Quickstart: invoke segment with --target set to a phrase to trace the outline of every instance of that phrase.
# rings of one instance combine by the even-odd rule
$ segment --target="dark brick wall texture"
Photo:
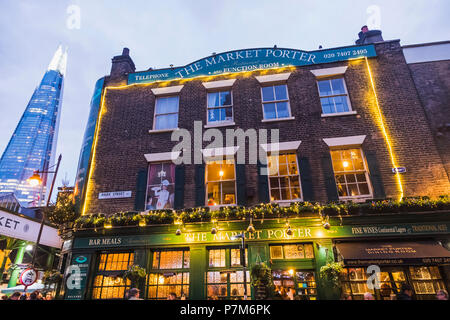
[[[367,135],[361,148],[375,153],[387,198],[398,198],[399,193],[384,137],[376,121],[375,102],[365,61],[361,60],[294,68],[287,82],[291,111],[296,120],[263,123],[260,85],[255,78],[261,72],[216,77],[210,81],[237,78],[232,88],[235,129],[263,128],[280,130],[280,142],[298,140],[302,141],[297,153],[299,157],[307,157],[310,163],[314,196],[314,200],[324,202],[328,201],[320,157],[329,152],[329,148],[322,139],[327,138],[360,135]],[[138,170],[146,170],[148,165],[143,155],[148,153],[169,152],[177,142],[171,142],[171,132],[159,133],[148,133],[153,126],[155,98],[150,88],[156,88],[159,84],[148,84],[128,87],[124,89],[108,89],[104,106],[106,110],[102,119],[94,168],[89,188],[87,213],[100,213],[110,214],[115,212],[134,209]],[[376,44],[377,57],[369,60],[386,126],[390,136],[398,164],[407,168],[407,172],[401,175],[405,196],[436,196],[449,193],[450,183],[437,148],[409,68],[405,60],[398,40]],[[321,118],[321,107],[315,77],[309,70],[341,66],[348,66],[345,77],[353,111],[357,110],[357,115]],[[179,127],[193,131],[193,121],[200,120],[206,125],[206,104],[207,92],[202,83],[202,78],[183,82],[184,86],[180,94]],[[257,165],[246,165],[247,190],[249,194],[248,205],[258,203]],[[184,206],[195,207],[194,165],[188,165],[185,172]],[[122,199],[98,200],[99,192],[132,190],[132,198]],[[106,79],[105,86],[114,86],[126,84],[126,75]],[[181,82],[175,81],[167,85],[177,85]],[[205,141],[204,147],[210,143]],[[226,128],[221,128],[224,134]]]

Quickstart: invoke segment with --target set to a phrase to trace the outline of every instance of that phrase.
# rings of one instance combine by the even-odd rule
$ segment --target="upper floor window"
[[[206,178],[207,200],[208,206],[227,205],[231,205],[236,204],[235,168],[234,159],[227,159],[227,160],[208,162],[206,165]]]
[[[175,165],[171,162],[163,162],[161,163],[151,163],[149,166],[147,191],[146,206],[146,210],[173,209],[174,205],[175,173]]]
[[[369,181],[367,166],[361,149],[344,149],[340,150],[332,150],[331,155],[337,188],[338,190],[338,194],[340,198],[365,197],[365,198],[370,197],[372,193]]]
[[[169,96],[167,97],[157,97],[156,102],[154,120],[154,130],[176,129],[178,126],[179,96]]]
[[[320,98],[322,109],[323,114],[331,114],[347,112],[351,111],[351,108],[347,90],[343,76],[338,78],[326,79],[317,81]]]
[[[210,92],[209,91],[208,96],[207,113],[208,111],[207,120],[209,124],[215,123],[233,122],[232,92],[229,90],[226,91]]]
[[[296,200],[301,199],[301,194],[299,174],[297,159],[295,152],[285,153],[277,155],[268,155],[269,183],[270,197],[271,201]]]
[[[287,84],[282,84],[280,85],[276,85],[266,86],[262,87],[262,94],[263,112],[264,120],[287,118],[291,117],[290,110],[289,101],[287,89]]]

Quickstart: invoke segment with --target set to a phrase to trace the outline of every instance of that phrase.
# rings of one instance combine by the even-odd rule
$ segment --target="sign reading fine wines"
[[[274,48],[263,48],[236,50],[218,54],[198,60],[183,67],[178,67],[167,69],[154,70],[129,74],[128,84],[139,83],[145,83],[197,77],[200,76],[209,76],[227,73],[233,73],[292,66],[299,66],[319,64],[376,56],[375,46],[371,45],[353,46],[327,50],[309,51],[305,51],[292,49]]]

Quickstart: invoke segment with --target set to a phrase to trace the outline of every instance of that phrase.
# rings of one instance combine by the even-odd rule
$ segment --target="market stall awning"
[[[396,242],[351,242],[337,243],[336,246],[338,253],[343,260],[344,264],[348,266],[381,265],[416,264],[450,264],[450,252],[437,242],[433,241],[401,242]]]

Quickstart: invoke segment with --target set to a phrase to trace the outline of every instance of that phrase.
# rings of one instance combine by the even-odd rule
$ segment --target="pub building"
[[[72,229],[63,233],[62,270],[66,270],[64,299],[123,299],[132,282],[121,277],[132,264],[144,268],[147,276],[137,283],[143,299],[165,299],[172,292],[190,299],[229,299],[256,298],[255,288],[250,285],[250,270],[262,262],[271,269],[275,287],[280,290],[293,288],[300,299],[339,299],[341,295],[319,276],[321,268],[331,262],[342,262],[344,269],[341,291],[361,300],[365,292],[372,292],[376,299],[391,299],[404,281],[414,288],[414,299],[433,299],[438,290],[450,288],[450,208],[448,204],[450,158],[445,144],[449,134],[440,123],[448,120],[448,91],[443,80],[449,69],[449,41],[402,47],[399,40],[384,41],[380,31],[363,29],[355,45],[311,51],[273,47],[244,49],[214,54],[184,66],[137,71],[127,48],[112,60],[111,73],[96,82],[79,162],[75,192],[82,216]],[[250,142],[243,146],[235,139],[219,145],[210,143],[221,133],[224,140],[229,129],[249,133],[244,140]],[[380,289],[370,289],[366,284],[373,264],[380,268]],[[437,205],[424,211],[420,204],[431,201]],[[338,205],[345,206],[346,211],[335,211]],[[251,139],[250,130],[255,130],[256,141]],[[76,280],[81,287],[68,285]],[[252,161],[255,149],[258,161]],[[73,270],[82,271],[77,278]]]

